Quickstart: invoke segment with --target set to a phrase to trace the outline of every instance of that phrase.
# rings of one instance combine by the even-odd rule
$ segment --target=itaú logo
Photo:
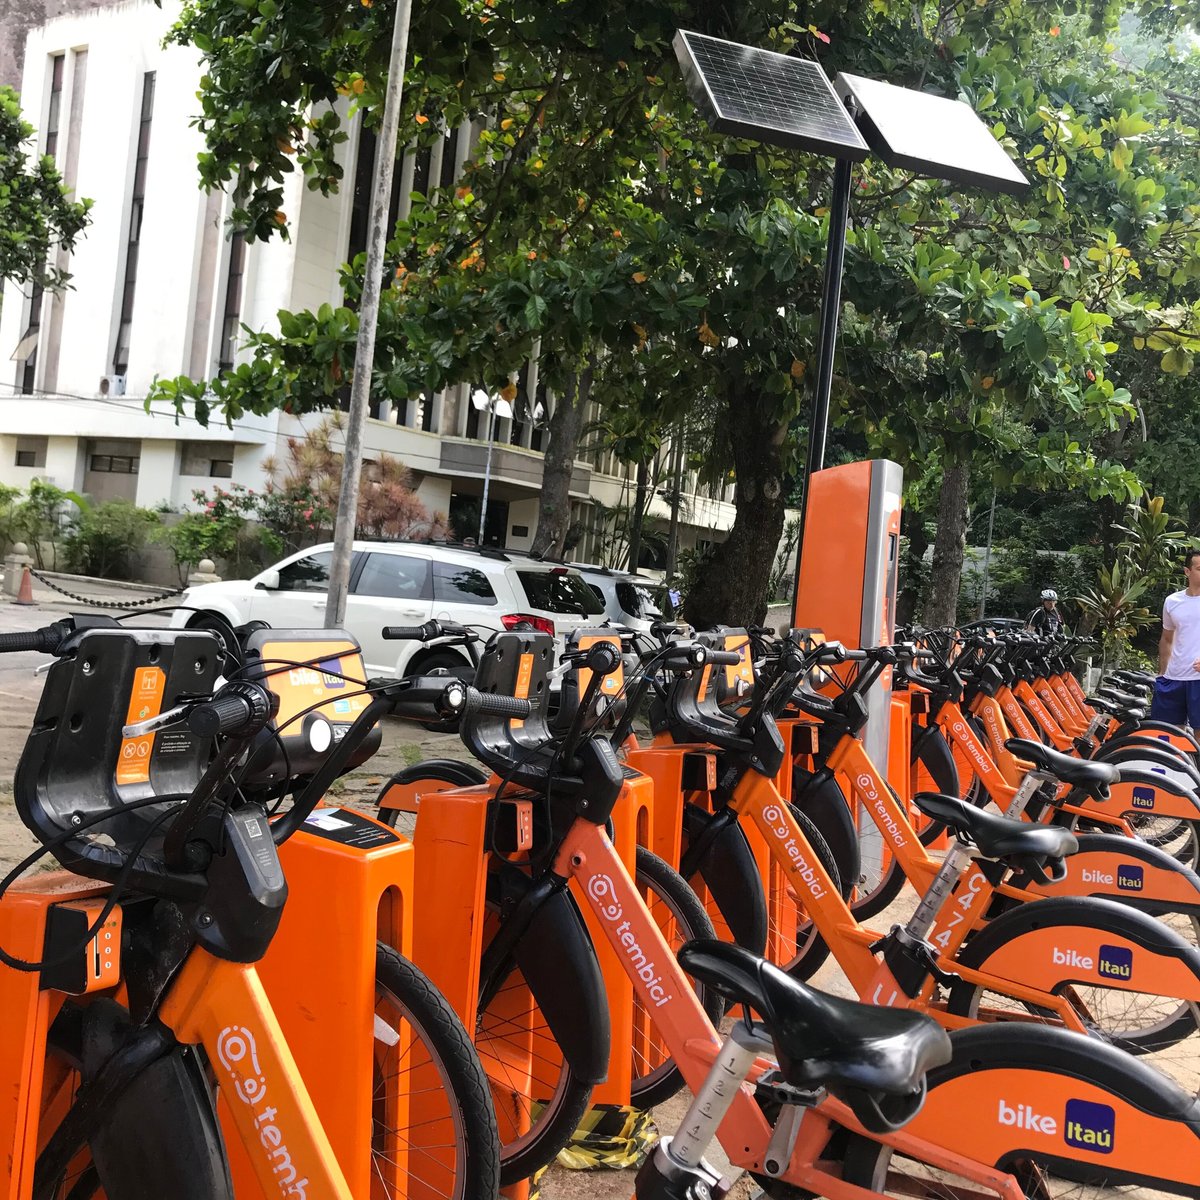
[[[905,847],[908,843],[908,839],[900,826],[888,811],[870,775],[862,773],[855,780],[855,787],[864,799],[868,801],[879,820],[880,826],[887,832],[896,846]]]
[[[763,807],[762,814],[764,820],[780,844],[782,849],[798,875],[803,881],[813,899],[821,899],[826,895],[826,891],[816,873],[807,859],[802,848],[798,845],[781,808],[777,805],[771,804]]]
[[[240,1025],[229,1025],[218,1034],[216,1050],[219,1063],[228,1075],[237,1098],[253,1110],[254,1125],[281,1195],[306,1200],[308,1195],[309,1179],[299,1177],[283,1134],[276,1122],[277,1109],[266,1103],[267,1083],[259,1065],[255,1039],[250,1030]]]

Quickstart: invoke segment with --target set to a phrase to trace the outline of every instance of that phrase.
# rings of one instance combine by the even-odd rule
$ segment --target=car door
[[[332,550],[320,550],[293,560],[279,567],[279,587],[272,589],[256,589],[250,605],[251,619],[266,621],[273,629],[318,628],[323,627],[332,554]]]
[[[401,653],[402,643],[383,640],[382,629],[389,625],[419,625],[430,619],[432,604],[429,560],[419,555],[369,550],[365,555],[348,597],[345,623],[346,629],[360,642],[369,674],[393,674]]]

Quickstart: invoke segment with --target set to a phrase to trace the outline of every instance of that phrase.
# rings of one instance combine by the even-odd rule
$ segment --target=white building
[[[257,488],[263,483],[262,461],[320,418],[245,417],[229,428],[218,420],[206,429],[161,405],[145,412],[144,399],[155,376],[207,378],[235,360],[241,322],[257,330],[275,328],[277,312],[341,303],[338,268],[365,244],[366,181],[374,148],[360,145],[358,125],[345,145],[343,191],[329,199],[307,189],[299,172],[287,180],[283,208],[291,218],[292,241],[246,244],[227,232],[228,198],[200,191],[196,161],[203,139],[191,125],[201,67],[194,51],[161,44],[180,7],[175,0],[131,0],[108,8],[52,19],[29,33],[21,99],[44,152],[52,154],[71,189],[94,200],[92,224],[63,265],[72,273],[71,289],[57,296],[5,284],[0,319],[0,481],[25,487],[36,476],[101,500],[122,496],[144,505],[188,506],[192,490],[229,478]],[[488,430],[459,388],[399,410],[386,403],[374,407],[366,437],[367,457],[382,451],[397,457],[413,470],[418,493],[430,509],[453,515],[482,491]],[[489,536],[516,550],[530,546],[536,522],[543,431],[516,419],[498,422],[489,501]],[[628,471],[609,454],[597,453],[576,464],[573,488],[582,527],[594,525],[594,504],[628,504],[633,493]],[[404,156],[396,181],[400,212],[414,186],[451,185],[467,151],[470,130],[454,131],[431,153]],[[695,480],[686,481],[681,546],[723,537],[733,520],[732,488],[698,495]],[[552,405],[531,364],[523,381],[545,405]],[[653,500],[652,523],[666,523],[669,509],[660,497]],[[597,552],[591,531],[574,552],[585,557]]]

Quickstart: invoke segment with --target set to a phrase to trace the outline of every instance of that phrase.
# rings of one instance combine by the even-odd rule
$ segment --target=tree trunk
[[[700,630],[720,623],[738,626],[761,624],[766,614],[768,582],[785,521],[785,496],[782,448],[788,427],[772,419],[774,406],[770,398],[760,399],[735,391],[728,396],[729,431],[736,477],[735,521],[725,542],[720,544],[685,598],[685,618]]]
[[[628,558],[628,570],[634,573],[638,570],[644,521],[646,512],[649,477],[648,464],[644,461],[639,461],[636,467],[635,499],[630,524]]]
[[[563,554],[571,520],[570,484],[594,372],[590,363],[582,373],[574,377],[573,386],[563,395],[556,396],[554,410],[547,425],[549,441],[543,458],[543,473],[537,525],[531,549],[532,554],[558,558]]]
[[[907,506],[902,512],[902,532],[907,539],[906,559],[902,564],[902,587],[897,599],[896,625],[908,625],[915,620],[923,597],[925,576],[924,556],[929,544],[925,531],[923,514]]]
[[[969,461],[965,454],[951,455],[948,449],[939,501],[929,597],[925,609],[925,625],[936,628],[955,624],[966,540],[969,491]]]

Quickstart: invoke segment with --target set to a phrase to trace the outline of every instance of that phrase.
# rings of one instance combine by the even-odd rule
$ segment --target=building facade
[[[192,123],[201,68],[196,52],[162,43],[179,11],[177,0],[126,2],[63,14],[30,30],[25,48],[21,101],[44,153],[51,154],[74,193],[93,198],[92,225],[61,264],[72,274],[70,289],[56,296],[6,283],[0,312],[0,481],[25,487],[37,476],[100,501],[121,496],[144,506],[189,507],[192,491],[228,479],[261,488],[265,463],[322,418],[275,414],[205,427],[145,398],[156,377],[208,378],[238,361],[242,324],[259,331],[277,328],[277,313],[342,303],[338,269],[363,246],[373,144],[355,123],[343,148],[345,176],[341,193],[327,198],[307,189],[299,172],[287,180],[283,208],[291,219],[291,240],[248,244],[228,232],[228,197],[199,189],[196,159],[203,141]],[[411,468],[417,493],[433,512],[477,513],[488,457],[488,425],[461,387],[417,401],[373,404],[365,440],[367,458],[386,452]],[[538,383],[536,361],[527,366],[514,418],[496,421],[490,471],[487,539],[517,550],[530,546],[536,524],[545,433],[543,416],[555,402]],[[601,553],[601,512],[633,501],[632,470],[600,449],[576,461],[572,487],[580,536],[574,555],[593,558]],[[411,190],[453,185],[474,135],[467,126],[449,132],[432,151],[402,156],[393,207],[403,214]],[[722,538],[733,520],[732,485],[706,491],[685,476],[680,543],[685,548]],[[670,514],[665,498],[654,495],[650,523],[663,528]]]

